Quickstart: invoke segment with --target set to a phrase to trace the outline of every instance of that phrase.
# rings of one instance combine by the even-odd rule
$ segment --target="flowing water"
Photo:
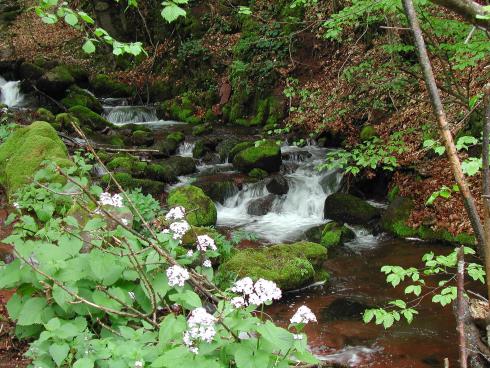
[[[9,107],[22,107],[24,103],[24,97],[20,89],[20,81],[6,81],[4,78],[0,77],[0,103],[8,106]]]
[[[384,235],[375,236],[365,229],[355,226],[356,238],[331,255],[325,265],[331,276],[328,283],[309,287],[298,291],[285,293],[282,300],[272,305],[267,312],[280,324],[287,326],[290,318],[301,304],[308,305],[318,317],[318,323],[306,327],[312,351],[322,360],[345,367],[395,368],[419,368],[442,367],[444,358],[448,358],[452,366],[456,364],[457,358],[455,324],[450,306],[443,309],[424,299],[419,306],[420,314],[410,326],[403,323],[394,328],[387,330],[372,324],[364,324],[361,319],[361,312],[368,306],[380,306],[393,299],[403,298],[403,288],[393,289],[386,284],[384,275],[379,271],[382,265],[417,266],[425,252],[448,253],[451,249],[435,244],[405,240],[396,240]],[[326,222],[323,212],[324,199],[330,194],[338,191],[341,185],[342,174],[337,171],[319,172],[316,168],[323,160],[326,150],[312,145],[302,148],[286,145],[282,147],[283,163],[281,173],[287,180],[290,189],[287,194],[275,197],[271,200],[269,212],[262,216],[250,215],[248,209],[251,202],[268,197],[265,181],[243,185],[242,189],[218,205],[218,227],[240,229],[254,232],[266,243],[289,242],[304,238],[304,231],[312,227]],[[215,164],[199,164],[197,174],[181,178],[179,185],[192,182],[196,176],[239,175],[233,172],[233,166],[227,163]],[[119,124],[139,122],[146,119],[138,108],[133,109],[119,107],[112,110],[107,109],[108,117]],[[179,148],[178,155],[191,156],[194,143],[185,141]],[[155,126],[151,116],[146,124],[164,132],[171,128],[164,125]],[[233,128],[226,133],[220,132],[215,134],[238,134]],[[373,202],[376,206],[385,207],[382,203]]]

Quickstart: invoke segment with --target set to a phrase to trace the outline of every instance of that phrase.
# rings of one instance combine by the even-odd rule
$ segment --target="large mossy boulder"
[[[327,256],[327,252],[326,248],[319,244],[307,242],[300,242],[292,244],[281,244],[259,249],[247,249],[238,251],[230,260],[223,264],[222,270],[226,272],[231,272],[236,274],[240,277],[250,277],[255,280],[262,278],[276,282],[281,289],[286,290],[294,290],[313,282],[316,278],[316,273],[315,268],[319,268]]]
[[[155,196],[159,196],[163,193],[165,188],[165,184],[159,181],[148,179],[135,178],[131,174],[124,172],[117,172],[112,175],[117,181],[125,190],[132,189],[140,188],[144,194],[151,194]],[[107,185],[110,185],[112,189],[117,189],[114,183],[110,178],[109,175],[104,175],[102,178],[102,182]]]
[[[197,170],[195,162],[193,158],[189,157],[177,156],[172,157],[161,162],[172,168],[175,175],[176,176],[188,175],[193,173]]]
[[[98,114],[103,114],[103,109],[102,105],[97,98],[87,91],[78,87],[74,85],[70,87],[68,91],[68,95],[60,101],[69,109],[76,106],[82,106],[87,108],[93,111]]]
[[[110,76],[103,74],[98,74],[91,79],[90,83],[95,93],[104,97],[112,97],[116,98],[129,97],[133,94],[133,89],[129,86],[110,77]]]
[[[38,80],[44,74],[44,70],[40,67],[35,64],[27,62],[23,62],[20,66],[19,71],[20,76],[22,79],[26,79],[32,81]]]
[[[168,157],[176,153],[179,146],[185,139],[184,133],[176,131],[178,132],[173,132],[169,134],[161,141],[156,144],[157,148],[163,156]]]
[[[72,75],[67,67],[62,65],[59,65],[44,73],[42,77],[38,80],[37,85],[39,89],[49,95],[57,98],[62,97],[65,93],[68,87],[75,83],[75,79]]]
[[[407,222],[414,205],[412,200],[406,197],[396,196],[381,217],[380,225],[383,230],[396,236],[402,238],[416,236],[417,234],[417,230],[407,225]]]
[[[185,208],[187,213],[186,218],[191,225],[198,226],[215,226],[217,219],[217,210],[214,203],[204,192],[201,188],[189,185],[176,188],[170,192],[166,203],[170,206],[181,206]]]
[[[202,189],[213,201],[218,202],[222,204],[226,201],[226,199],[232,196],[238,192],[238,188],[234,181],[226,178],[214,177],[200,177],[193,185]]]
[[[17,129],[0,147],[0,182],[10,196],[22,186],[29,182],[33,176],[40,169],[42,161],[50,160],[62,167],[67,167],[72,165],[72,161],[69,160],[67,149],[59,137],[54,129],[49,123],[39,121],[33,123],[29,126]]]
[[[247,148],[239,152],[233,159],[233,165],[239,170],[245,173],[249,173],[252,169],[257,168],[264,170],[270,173],[279,171],[280,167],[282,163],[280,147],[274,142],[268,141],[261,144],[261,145]]]
[[[99,131],[104,129],[108,127],[113,127],[113,125],[108,121],[100,115],[88,108],[83,106],[74,106],[68,110],[69,113],[77,118],[79,121],[82,129],[88,128],[92,130]]]
[[[241,142],[234,145],[228,152],[228,158],[230,162],[233,162],[234,157],[240,152],[248,148],[253,147],[255,146],[254,142],[248,141],[244,141],[246,142]]]
[[[324,206],[324,218],[346,223],[350,224],[365,225],[369,224],[380,216],[380,210],[363,200],[355,196],[344,193],[335,193],[326,198]]]

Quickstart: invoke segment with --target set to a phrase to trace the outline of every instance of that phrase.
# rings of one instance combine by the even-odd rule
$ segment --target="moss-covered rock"
[[[194,159],[190,157],[174,156],[162,162],[168,165],[172,168],[176,176],[188,175],[196,172],[196,165]]]
[[[248,174],[249,177],[260,180],[265,179],[268,175],[267,171],[264,170],[259,168],[253,168]]]
[[[197,236],[203,235],[207,235],[211,237],[215,241],[222,236],[216,229],[211,227],[207,227],[191,226],[191,230],[190,230],[183,236],[182,241],[182,245],[190,248],[194,248],[197,241]]]
[[[233,159],[233,165],[239,170],[246,173],[250,172],[252,169],[257,168],[264,170],[270,173],[279,171],[282,161],[280,147],[275,142],[267,141],[258,146],[247,148],[239,152]]]
[[[238,251],[231,259],[222,265],[222,269],[227,272],[231,272],[236,274],[240,277],[250,277],[255,280],[262,278],[276,282],[281,289],[286,290],[291,290],[299,288],[313,282],[315,278],[315,267],[320,267],[327,255],[326,248],[319,244],[306,242],[301,242],[293,244],[281,244],[259,249],[247,249]]]
[[[355,238],[355,235],[353,231],[344,225],[334,222],[330,222],[324,226],[321,236],[321,241],[320,241],[322,245],[328,248],[340,245],[346,242]]]
[[[144,179],[134,178],[131,174],[124,172],[118,172],[113,174],[115,178],[124,189],[130,189],[141,188],[142,192],[146,194],[151,194],[156,196],[160,195],[164,192],[165,186],[163,182],[148,179]],[[111,188],[116,189],[114,183],[110,180],[109,175],[104,175],[102,178],[102,182],[107,185],[111,185]]]
[[[324,208],[324,218],[351,224],[366,225],[370,223],[380,216],[380,210],[361,199],[352,195],[343,193],[334,193],[326,198]]]
[[[192,134],[195,136],[198,136],[211,133],[213,130],[213,128],[211,124],[206,123],[204,124],[199,125],[195,126],[192,130]]]
[[[49,123],[39,121],[31,124],[30,126],[18,129],[0,146],[0,182],[10,196],[22,186],[29,182],[36,171],[40,169],[41,163],[45,160],[50,160],[62,167],[67,167],[73,165],[68,156],[67,149],[53,128]]]
[[[408,198],[397,196],[383,214],[380,223],[383,230],[401,238],[409,237],[413,237],[417,235],[417,230],[407,225],[407,221],[413,207],[413,201]]]
[[[71,114],[67,113],[61,113],[56,115],[55,119],[55,123],[56,123],[63,129],[71,129],[71,122],[75,122],[76,124],[80,124],[80,122],[77,117]]]
[[[168,183],[172,183],[177,181],[177,176],[175,171],[172,166],[162,163],[158,164],[153,162],[152,164],[148,164],[145,168],[144,173],[145,177],[154,180],[162,181]]]
[[[228,157],[230,162],[232,162],[235,156],[240,152],[248,148],[253,147],[255,146],[254,142],[250,141],[246,141],[237,144],[229,151],[229,155]]]
[[[229,160],[230,153],[235,146],[239,143],[238,139],[231,137],[232,138],[227,138],[218,143],[216,147],[216,151],[218,154],[222,162],[226,161],[227,159]]]
[[[185,139],[185,134],[179,131],[175,131],[167,135],[166,139],[172,140],[178,143],[178,144],[182,143]]]
[[[151,146],[154,142],[154,137],[152,133],[150,132],[145,131],[141,130],[137,130],[132,133],[130,143],[136,146]]]
[[[116,157],[111,160],[107,163],[107,168],[112,171],[119,172],[123,172],[131,174],[133,176],[141,176],[143,175],[148,164],[145,162],[141,161],[137,158],[133,156],[127,155],[123,155]]]
[[[360,138],[363,142],[371,139],[377,135],[375,128],[371,125],[368,124],[363,126],[360,132]]]
[[[42,107],[37,110],[36,109],[36,114],[40,121],[45,121],[51,123],[55,122],[55,117],[53,113],[47,109]]]
[[[97,98],[88,92],[74,85],[70,87],[68,91],[68,95],[60,101],[69,109],[76,106],[82,106],[87,108],[99,114],[103,113],[103,109],[102,105]]]
[[[129,86],[116,80],[105,74],[98,74],[91,79],[90,83],[94,91],[98,94],[105,97],[116,97],[114,98],[123,97],[129,97],[134,93],[133,89]]]
[[[219,203],[224,204],[225,200],[230,197],[237,193],[238,189],[234,182],[232,180],[228,180],[222,178],[206,177],[200,177],[193,185],[202,189],[206,195],[210,197],[214,201]]]
[[[68,87],[75,83],[75,80],[66,66],[59,65],[44,73],[42,77],[38,81],[37,85],[40,90],[51,96],[56,97],[60,97],[64,95]]]
[[[207,196],[205,194],[202,189],[194,186],[185,186],[176,188],[170,192],[167,200],[168,206],[181,206],[185,208],[187,213],[186,218],[191,225],[198,226],[213,226],[216,224],[217,216],[217,212],[216,207],[212,200]]]
[[[98,131],[105,129],[107,127],[115,127],[108,121],[100,115],[96,113],[88,108],[83,106],[74,106],[68,110],[69,113],[77,118],[82,128],[86,128],[87,127],[93,130]]]

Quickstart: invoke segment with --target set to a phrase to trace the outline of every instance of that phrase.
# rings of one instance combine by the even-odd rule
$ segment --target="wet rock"
[[[187,213],[186,218],[189,224],[196,226],[213,226],[216,224],[217,216],[217,212],[216,207],[212,200],[207,196],[201,188],[189,185],[173,189],[169,194],[167,201],[168,206],[181,206],[185,208]]]
[[[325,193],[331,193],[336,191],[339,187],[341,180],[342,177],[340,171],[338,171],[333,175],[325,175],[320,181],[320,185]]]
[[[216,151],[219,155],[222,162],[225,162],[228,158],[228,161],[230,157],[230,153],[232,150],[239,142],[236,138],[226,138],[216,146]]]
[[[369,308],[369,306],[358,301],[344,298],[339,298],[332,302],[328,307],[324,308],[321,312],[321,317],[323,321],[353,320],[362,320],[362,316],[365,310]]]
[[[112,124],[100,115],[86,107],[82,106],[74,106],[68,110],[68,113],[76,117],[79,121],[81,125],[82,129],[87,128],[92,129],[90,130],[100,131],[113,126]]]
[[[195,144],[192,153],[194,158],[198,159],[204,157],[206,154],[214,152],[215,148],[217,147],[218,141],[217,139],[209,138],[205,138],[198,140]]]
[[[267,195],[267,196],[250,201],[247,207],[247,212],[249,215],[258,216],[263,216],[270,212],[274,203],[275,197],[275,196],[271,194]]]
[[[20,70],[19,71],[21,79],[26,79],[32,81],[38,80],[44,74],[44,70],[40,67],[32,63],[27,62],[23,62],[20,66]]]
[[[148,179],[135,178],[131,174],[124,172],[117,172],[113,174],[115,178],[124,189],[130,189],[141,188],[143,193],[147,194],[151,194],[155,196],[159,196],[164,192],[165,186],[164,182]],[[111,189],[117,189],[108,174],[102,177],[102,182],[106,185],[110,185]]]
[[[200,177],[193,185],[200,188],[214,201],[219,203],[224,204],[225,200],[233,195],[238,192],[238,188],[233,180],[222,179],[214,177]]]
[[[171,166],[176,176],[188,175],[196,172],[196,165],[194,159],[190,157],[174,156],[162,162]]]
[[[112,97],[116,98],[125,97],[129,97],[132,95],[133,91],[131,87],[112,78],[107,75],[103,74],[98,74],[89,81],[91,85],[96,94],[105,97]]]
[[[99,114],[103,114],[103,109],[102,105],[97,98],[88,92],[76,86],[71,86],[68,91],[68,95],[60,101],[66,106],[64,107],[71,108],[77,106],[82,106],[87,108]]]
[[[250,141],[247,141],[236,144],[231,150],[230,149],[228,156],[229,162],[233,162],[234,157],[240,152],[248,148],[253,147],[255,146],[254,142]]]
[[[285,152],[282,156],[283,160],[288,160],[298,162],[302,162],[312,157],[311,153],[307,151],[295,151],[291,152]]]
[[[407,222],[414,204],[412,200],[406,197],[396,196],[383,214],[380,223],[383,230],[392,234],[398,237],[409,237],[416,236],[417,231],[408,225]]]
[[[202,124],[195,126],[192,130],[192,135],[197,136],[208,134],[212,132],[213,130],[213,128],[211,124],[207,123],[203,124]]]
[[[258,168],[266,171],[270,173],[279,171],[282,161],[280,147],[275,142],[267,141],[256,147],[251,147],[239,152],[233,159],[233,165],[239,170],[246,173],[255,168]]]
[[[137,130],[132,133],[131,138],[131,143],[136,146],[147,146],[145,147],[151,146],[154,142],[154,137],[152,133],[147,131]]]
[[[289,186],[287,180],[284,176],[280,175],[274,175],[276,176],[272,177],[266,185],[267,190],[272,194],[281,195],[287,194],[289,190]]]
[[[75,83],[75,79],[72,75],[67,67],[62,65],[59,65],[48,71],[44,73],[37,83],[38,88],[50,96],[57,98],[62,97],[65,93],[68,87]]]
[[[265,179],[268,175],[267,171],[263,170],[259,168],[253,168],[248,174],[249,177],[255,179],[260,180]]]
[[[344,225],[336,222],[330,222],[323,227],[321,235],[321,239],[320,243],[325,247],[329,248],[341,245],[355,238],[355,233],[350,229]]]
[[[326,198],[324,208],[324,218],[351,224],[364,225],[370,224],[372,222],[380,216],[380,211],[376,208],[365,201],[352,195],[343,193],[334,193]]]
[[[264,248],[256,249],[244,249],[235,253],[233,257],[222,266],[222,270],[235,273],[240,277],[250,276],[254,281],[260,278],[274,281],[282,290],[293,290],[309,284],[313,281],[316,273],[315,268],[319,267],[326,258],[327,254],[325,248],[318,244],[306,242],[300,242],[292,244],[280,244]]]

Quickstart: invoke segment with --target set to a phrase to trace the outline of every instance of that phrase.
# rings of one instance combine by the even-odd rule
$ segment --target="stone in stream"
[[[102,105],[97,98],[90,93],[83,89],[82,89],[75,85],[74,85],[69,88],[67,96],[60,101],[67,109],[71,108],[75,106],[82,106],[87,108],[101,115],[104,111]]]
[[[322,321],[329,322],[327,321],[348,320],[361,320],[364,312],[369,306],[358,301],[344,298],[338,298],[333,301],[330,305],[322,310],[321,315]]]
[[[168,165],[174,170],[175,176],[179,176],[188,175],[193,173],[197,170],[195,161],[192,157],[173,156],[161,162]]]
[[[324,206],[324,218],[346,223],[360,225],[368,225],[380,216],[380,210],[361,199],[352,195],[344,193],[335,193],[326,198]]]
[[[251,171],[252,169],[257,168],[264,170],[270,173],[279,171],[282,163],[280,147],[274,142],[270,141],[266,141],[260,145],[247,148],[237,153],[233,160],[233,165],[242,172],[247,173]]]
[[[164,157],[169,157],[175,154],[180,144],[184,141],[185,137],[182,132],[174,132],[167,135],[164,140],[159,142],[156,144],[157,148]]]
[[[37,81],[37,87],[43,92],[52,97],[59,98],[63,96],[68,87],[75,83],[75,79],[66,66],[59,65],[44,73],[42,77]]]
[[[214,176],[210,176],[206,177],[200,177],[193,185],[200,188],[214,201],[219,203],[224,204],[225,200],[238,192],[238,187],[233,180],[226,178],[222,178]]]
[[[100,131],[106,128],[114,128],[113,124],[112,124],[100,115],[90,109],[86,107],[78,105],[68,109],[68,113],[74,116],[78,119],[80,123],[80,127],[84,130],[88,128],[95,131]]]
[[[289,186],[287,180],[284,176],[280,175],[274,175],[276,176],[272,177],[266,185],[267,190],[272,194],[281,195],[287,194],[289,190]]]
[[[202,189],[191,185],[174,188],[169,194],[167,199],[167,203],[170,207],[177,206],[181,206],[185,208],[187,213],[186,218],[189,224],[196,226],[215,226],[217,219],[217,210],[213,201],[204,193]]]
[[[327,255],[327,249],[319,244],[306,242],[299,242],[292,244],[280,244],[268,247],[253,249],[245,249],[237,251],[232,258],[222,265],[222,270],[228,272],[232,272],[238,275],[240,278],[248,276],[255,280],[262,278],[273,281],[283,290],[292,290],[300,288],[309,284],[320,277],[327,278],[329,276],[321,271],[321,266]]]
[[[249,215],[258,216],[263,216],[270,212],[272,208],[275,199],[275,195],[271,194],[267,195],[267,196],[255,199],[251,201],[250,202],[247,207],[247,212]]]
[[[305,234],[306,239],[310,241],[319,243],[328,248],[334,247],[342,244],[355,238],[355,233],[350,229],[341,223],[333,222],[328,223],[313,227],[307,230]]]

